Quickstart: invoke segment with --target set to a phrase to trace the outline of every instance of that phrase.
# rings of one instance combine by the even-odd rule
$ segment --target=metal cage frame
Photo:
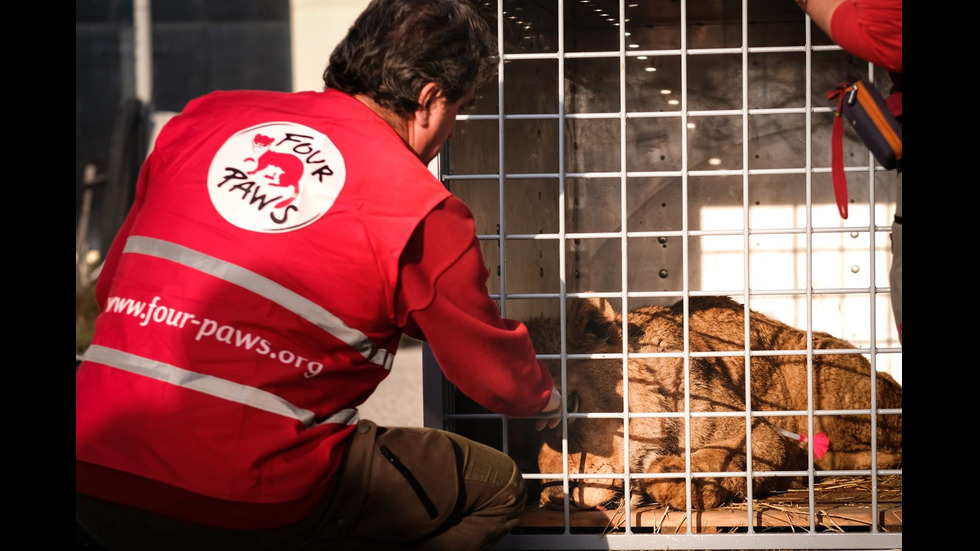
[[[499,43],[500,68],[497,86],[497,114],[459,115],[458,121],[496,121],[498,126],[498,164],[496,174],[452,174],[446,149],[441,156],[441,179],[449,185],[477,179],[498,181],[500,227],[496,234],[478,234],[480,241],[495,242],[500,250],[500,263],[506,262],[508,244],[521,240],[557,240],[560,278],[558,293],[508,293],[506,269],[500,271],[498,300],[505,318],[510,299],[558,299],[562,328],[566,323],[566,299],[597,297],[620,299],[625,309],[631,299],[672,297],[683,301],[686,315],[690,296],[728,294],[740,297],[748,310],[752,298],[767,294],[803,296],[810,316],[814,295],[859,293],[870,297],[870,347],[831,352],[867,354],[874,370],[878,354],[901,354],[901,348],[880,348],[874,338],[876,295],[889,293],[889,288],[874,284],[875,239],[870,239],[871,283],[867,289],[815,289],[811,277],[813,236],[824,233],[865,232],[872,236],[890,231],[890,226],[876,221],[873,207],[869,226],[815,227],[810,220],[812,175],[831,172],[829,167],[813,165],[810,125],[814,114],[833,112],[831,107],[817,105],[811,93],[811,57],[814,52],[840,50],[836,45],[813,45],[809,16],[805,16],[806,45],[779,47],[748,47],[748,0],[741,0],[742,46],[735,48],[656,50],[630,49],[625,34],[628,1],[618,0],[619,51],[583,52],[565,50],[564,4],[578,0],[556,0],[558,42],[557,51],[542,53],[508,53],[504,44],[505,1],[496,1],[496,20]],[[748,524],[743,534],[695,534],[692,522],[686,522],[686,532],[671,535],[633,531],[628,480],[655,477],[659,475],[630,472],[628,439],[630,418],[675,414],[629,413],[627,359],[644,356],[629,352],[625,341],[621,354],[569,354],[563,341],[560,354],[538,355],[543,359],[560,360],[563,375],[569,359],[598,358],[623,360],[623,413],[562,413],[563,485],[567,496],[569,481],[591,475],[569,475],[567,465],[568,443],[567,422],[570,417],[623,417],[624,473],[591,476],[625,480],[625,522],[618,533],[586,534],[571,531],[569,503],[565,499],[563,532],[559,534],[511,534],[500,544],[502,549],[887,549],[902,548],[902,532],[884,532],[873,522],[867,532],[834,533],[817,529],[813,487],[815,472],[811,453],[807,470],[798,472],[765,472],[749,469],[724,476],[804,476],[809,480],[810,526],[795,533],[767,533]],[[690,262],[688,244],[692,237],[711,235],[740,236],[747,255],[751,236],[766,233],[795,234],[805,237],[807,282],[805,288],[770,292],[750,289],[749,262],[744,262],[743,286],[723,293],[691,290],[685,276],[681,292],[642,292],[628,290],[629,237],[667,237],[680,239],[685,274]],[[681,231],[630,231],[624,222],[618,232],[567,232],[564,207],[558,209],[558,232],[528,234],[508,233],[504,181],[526,178],[550,178],[558,184],[558,205],[564,205],[567,178],[594,178],[619,180],[621,219],[627,220],[627,177],[681,177],[683,198]],[[798,108],[748,108],[748,55],[765,52],[804,52],[806,61],[805,105]],[[795,174],[805,176],[807,220],[804,228],[752,229],[749,219],[749,176],[760,174]],[[806,116],[806,162],[804,167],[772,169],[749,169],[749,117],[760,115],[791,113]],[[642,56],[676,56],[680,59],[682,84],[680,110],[667,112],[627,112],[625,87],[627,58]],[[743,66],[740,88],[742,107],[736,110],[693,111],[687,108],[687,62],[691,57],[718,53],[740,55]],[[568,113],[565,107],[565,60],[578,58],[614,58],[619,60],[619,111],[614,113]],[[647,117],[680,117],[683,143],[681,170],[640,172],[627,170],[627,119]],[[743,223],[741,231],[691,230],[687,197],[689,177],[733,175],[742,178]],[[687,161],[687,122],[689,117],[737,116],[742,118],[742,168],[727,170],[690,170]],[[619,238],[621,245],[621,286],[619,292],[568,292],[565,277],[568,239]],[[619,171],[575,173],[565,171],[565,120],[588,118],[618,120],[620,126]],[[558,120],[558,171],[551,173],[514,174],[506,172],[504,155],[505,121],[523,119]],[[557,60],[558,77],[558,113],[514,114],[505,112],[504,62],[533,59]],[[455,419],[504,418],[493,414],[457,414],[445,410],[445,382],[432,354],[426,349],[423,354],[424,420],[426,426],[442,428]],[[872,468],[866,471],[843,471],[839,474],[870,476],[872,486],[871,519],[878,518],[877,485],[879,477],[903,471]],[[880,170],[869,153],[866,164],[848,167],[848,172],[868,179],[872,206],[875,201],[874,175]],[[901,410],[877,410],[874,386],[872,381],[872,409],[846,412],[870,415],[873,433],[878,414],[901,414]],[[807,416],[811,435],[815,415],[841,413],[814,410],[812,391],[808,410],[780,413]],[[690,504],[691,479],[720,473],[693,473],[687,456],[688,519],[695,517]],[[687,0],[679,0],[681,44],[686,45]],[[691,352],[686,331],[684,352],[653,355],[690,358],[713,354]],[[744,418],[748,435],[753,417],[773,412],[754,412],[750,408],[733,414]],[[800,353],[807,357],[808,377],[812,388],[813,341]],[[747,381],[749,358],[774,352],[751,350],[747,343],[744,352]],[[703,414],[683,411],[689,443],[691,419]],[[752,484],[748,484],[748,520],[753,518]],[[527,479],[555,477],[536,473],[524,475]],[[507,450],[506,421],[502,425],[505,454]],[[868,79],[875,79],[875,68],[868,63]],[[745,336],[748,344],[749,316],[745,316]],[[812,319],[808,317],[807,336],[812,336]],[[562,378],[562,393],[567,396],[566,377]],[[690,389],[686,384],[685,400],[689,405]],[[834,475],[834,471],[819,471],[820,475]],[[751,437],[746,454],[751,458]]]

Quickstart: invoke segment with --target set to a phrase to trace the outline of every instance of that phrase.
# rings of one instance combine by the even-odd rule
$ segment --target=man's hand
[[[559,390],[553,386],[547,406],[539,413],[544,414],[556,414],[554,418],[541,419],[537,419],[535,423],[536,430],[540,431],[547,427],[552,429],[558,426],[561,420],[560,412],[562,401],[562,397]]]

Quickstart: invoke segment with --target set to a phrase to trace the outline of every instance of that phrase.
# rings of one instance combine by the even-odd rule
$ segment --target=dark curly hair
[[[323,76],[325,86],[351,94],[365,94],[379,104],[399,114],[414,112],[419,106],[417,102],[421,89],[429,82],[436,82],[441,86],[448,101],[456,102],[472,88],[482,86],[495,77],[498,59],[495,39],[487,23],[468,0],[373,0],[358,18],[332,54]]]

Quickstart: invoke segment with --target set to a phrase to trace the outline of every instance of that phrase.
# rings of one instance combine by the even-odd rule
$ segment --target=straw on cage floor
[[[871,478],[866,476],[834,476],[818,478],[814,486],[812,515],[810,507],[810,493],[808,489],[795,489],[754,500],[750,520],[748,503],[743,502],[701,512],[695,511],[692,531],[696,533],[712,533],[741,531],[751,524],[755,530],[792,532],[811,529],[811,518],[816,531],[870,531],[873,523]],[[877,527],[880,532],[902,532],[902,481],[900,475],[877,477]],[[654,505],[632,508],[630,526],[635,531],[659,533],[686,533],[688,521],[686,512]],[[622,529],[626,525],[625,510],[622,506],[618,510],[602,511],[577,511],[570,513],[570,528],[574,530],[612,532]],[[527,510],[521,520],[520,529],[530,531],[564,526],[564,513],[560,510],[533,508]]]

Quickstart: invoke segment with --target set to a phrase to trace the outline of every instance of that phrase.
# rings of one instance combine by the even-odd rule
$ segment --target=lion
[[[693,354],[727,352],[731,355],[692,355],[689,372],[690,412],[738,412],[742,415],[693,416],[690,429],[692,474],[747,470],[744,306],[726,297],[690,297],[689,302],[689,347]],[[758,351],[805,351],[808,333],[750,310],[751,418],[752,471],[806,471],[808,443],[792,436],[807,434],[808,383],[806,354],[754,354]],[[628,364],[628,405],[630,414],[676,413],[669,416],[637,415],[629,420],[629,473],[679,473],[677,478],[649,477],[632,479],[631,494],[635,507],[652,502],[682,510],[687,507],[685,418],[685,359],[676,353],[671,357],[630,357]],[[830,443],[825,455],[813,458],[817,470],[869,469],[871,465],[871,365],[862,354],[813,354],[812,403],[813,410],[865,410],[814,415],[813,434],[825,433]],[[623,474],[623,417],[610,415],[568,419],[568,473],[573,474]],[[623,363],[621,359],[569,359],[567,363],[566,400],[569,413],[623,413]],[[571,301],[567,313],[567,354],[623,353],[622,318],[605,299]],[[683,301],[670,307],[644,306],[628,313],[628,350],[631,354],[683,352],[685,331]],[[691,505],[694,510],[710,509],[748,496],[745,475],[692,477]],[[576,509],[617,507],[624,494],[622,477],[569,479],[570,505]],[[899,467],[902,459],[902,423],[900,410],[877,414],[877,458],[879,468]],[[561,426],[538,434],[537,466],[540,473],[562,473]],[[539,317],[525,322],[539,354],[558,353],[561,340],[558,319]],[[889,374],[876,373],[876,403],[878,410],[902,408],[902,388]],[[754,497],[803,485],[801,476],[753,476]],[[540,499],[543,506],[562,506],[564,495],[561,480],[543,480]],[[812,332],[814,351],[856,348],[851,343],[822,332]],[[559,382],[559,361],[543,360]],[[797,412],[791,415],[758,415],[767,412]]]

